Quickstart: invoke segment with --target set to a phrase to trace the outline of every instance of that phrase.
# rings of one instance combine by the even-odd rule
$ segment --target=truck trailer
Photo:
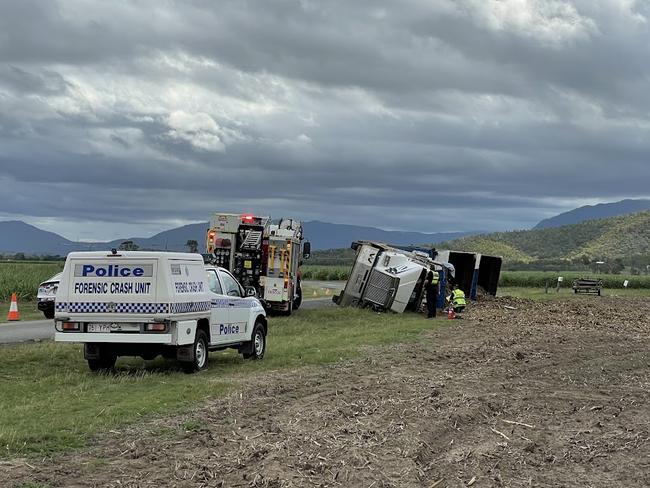
[[[454,267],[455,272],[452,281],[457,284],[471,300],[476,300],[479,294],[483,293],[489,295],[496,296],[502,265],[502,258],[498,256],[493,256],[470,252],[443,250],[437,251],[436,261],[442,264],[449,264]],[[447,274],[445,281],[450,280]]]
[[[303,258],[309,258],[311,243],[304,241],[301,222],[293,219],[282,218],[275,224],[269,216],[257,216],[250,214],[215,213],[211,217],[207,233],[206,250],[214,264],[225,268],[232,272],[244,287],[253,287],[266,309],[287,314],[300,307],[302,300],[302,292],[300,274],[300,265]]]

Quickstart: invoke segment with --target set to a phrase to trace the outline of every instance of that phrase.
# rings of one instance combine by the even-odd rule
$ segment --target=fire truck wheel
[[[251,336],[252,340],[246,343],[242,349],[242,352],[244,359],[259,360],[263,358],[266,350],[266,339],[264,327],[260,322],[256,322]]]
[[[294,298],[293,305],[293,310],[296,310],[300,308],[302,301],[302,288],[300,284],[299,284],[297,288],[296,297]]]

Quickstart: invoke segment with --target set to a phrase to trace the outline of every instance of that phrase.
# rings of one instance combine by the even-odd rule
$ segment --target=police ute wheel
[[[266,350],[266,337],[263,325],[259,322],[256,322],[252,335],[252,340],[246,343],[242,351],[244,359],[259,360],[263,358]]]
[[[208,363],[208,342],[206,333],[204,331],[199,329],[196,333],[195,341],[193,347],[193,360],[189,361],[182,361],[182,367],[186,373],[191,373],[205,369]]]
[[[113,352],[107,349],[102,347],[99,351],[99,357],[94,359],[89,359],[87,360],[90,371],[96,372],[105,371],[113,369],[115,365],[117,359],[117,355]]]

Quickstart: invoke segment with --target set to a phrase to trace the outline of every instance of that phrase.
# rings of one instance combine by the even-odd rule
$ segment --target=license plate
[[[283,291],[277,288],[270,288],[266,290],[266,295],[269,296],[281,296]]]
[[[110,333],[111,331],[111,325],[109,324],[88,324],[87,328],[87,332],[96,333]]]

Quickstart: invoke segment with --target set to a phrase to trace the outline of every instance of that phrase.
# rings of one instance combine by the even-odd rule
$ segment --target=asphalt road
[[[34,321],[24,321],[4,323],[0,324],[0,344],[19,343],[19,342],[49,340],[54,338],[54,329],[53,320],[38,320]],[[334,305],[330,298],[321,298],[317,299],[309,299],[304,301],[300,310],[308,310],[328,307]]]
[[[334,290],[341,290],[345,287],[346,281],[331,281],[309,280],[303,280],[302,284],[315,288],[328,288]]]
[[[54,324],[53,320],[39,320],[35,321],[26,321],[12,322],[0,324],[0,343],[11,343],[52,339],[54,334]]]

